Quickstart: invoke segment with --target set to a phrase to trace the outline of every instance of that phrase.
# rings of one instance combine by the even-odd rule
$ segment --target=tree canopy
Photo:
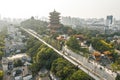
[[[111,44],[106,42],[105,40],[98,39],[94,38],[96,39],[92,39],[92,45],[94,49],[101,52],[108,51],[112,51],[114,49],[112,45]]]
[[[1,30],[3,31],[0,32],[0,59],[1,61],[3,54],[4,56],[4,50],[3,52],[5,45],[4,47],[5,43],[4,41],[6,40],[4,40],[7,32],[6,28],[5,28]]]
[[[72,76],[71,76],[69,80],[94,80],[92,78],[82,71],[81,70],[77,70],[79,71],[74,72]]]
[[[22,22],[21,21],[21,26],[27,28],[29,28],[36,31],[41,34],[43,34],[45,32],[46,28],[48,25],[48,23],[44,21],[38,20],[37,20],[33,17],[31,17],[31,18]]]
[[[41,67],[46,67],[48,69],[52,68],[51,67],[52,62],[56,59],[57,59],[58,55],[53,51],[53,49],[46,47],[42,47],[44,48],[41,48],[40,52],[39,50],[36,56],[36,61],[39,65]]]
[[[67,46],[72,49],[79,50],[80,48],[80,46],[78,40],[73,36],[72,35],[66,43]]]
[[[116,59],[114,63],[111,64],[113,71],[120,71],[120,57],[117,58],[119,59]]]
[[[120,80],[120,74],[117,74],[116,78],[114,79],[116,80]]]
[[[39,50],[40,45],[42,45],[36,38],[30,37],[29,38],[27,41],[27,46],[26,44],[27,51],[29,56],[33,57],[37,52],[38,48]]]
[[[73,75],[71,74],[75,71],[75,67],[73,65],[62,58],[59,58],[53,62],[52,65],[51,71],[57,76],[61,78],[61,80],[64,80],[68,78],[69,77],[71,76],[69,75]]]
[[[73,65],[66,60],[62,58],[59,58],[55,60],[52,64],[51,71],[57,76],[61,78],[61,80],[93,80],[93,78],[92,78],[82,71],[81,70],[77,70],[79,69]]]
[[[14,64],[15,67],[19,67],[23,66],[23,62],[19,59],[20,60],[15,61]]]
[[[3,80],[3,77],[4,73],[1,69],[0,71],[0,80]]]

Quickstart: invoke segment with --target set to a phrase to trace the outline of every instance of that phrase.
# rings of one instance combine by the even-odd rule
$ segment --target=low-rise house
[[[111,63],[110,59],[106,56],[103,54],[101,54],[100,59],[100,64],[104,66],[106,66]]]
[[[100,61],[100,59],[101,53],[97,51],[95,51],[95,53],[94,51],[92,55],[94,56],[96,61]]]
[[[26,61],[24,64],[24,66],[28,66],[32,65],[32,64]]]
[[[65,40],[64,36],[59,36],[55,39],[62,41],[60,40]]]
[[[29,61],[32,59],[25,53],[23,53],[21,54],[12,55],[11,57],[7,57],[7,59],[12,61],[22,59],[20,60]]]
[[[8,58],[2,57],[2,63],[3,71],[7,71],[8,69],[8,61],[10,60],[6,59]]]
[[[31,74],[26,74],[28,75],[23,76],[23,80],[32,80],[32,78],[33,78]]]
[[[14,62],[10,61],[8,63],[8,70],[12,70],[14,68],[13,63]]]
[[[74,35],[78,40],[83,41],[85,40],[85,36],[80,34],[75,34],[77,35]]]
[[[63,40],[67,40],[68,36],[66,35],[60,35],[57,37],[55,38],[60,41]]]
[[[18,80],[22,80],[22,76],[17,76],[13,79]]]
[[[80,42],[82,43],[80,44],[82,48],[87,48],[87,46],[84,42]]]
[[[97,51],[95,51],[92,55],[94,56],[96,61],[100,63],[102,66],[106,66],[110,64],[111,62],[108,56],[107,57],[108,53],[111,54],[108,52],[106,52],[103,54]],[[106,56],[106,54],[107,54],[107,55]]]
[[[46,68],[42,68],[42,70],[41,68],[38,74],[41,76],[46,76],[48,74],[48,70]]]
[[[24,66],[20,67],[14,68],[14,71],[13,69],[12,74],[15,80],[32,80],[33,76],[32,78],[32,73],[29,72],[28,67],[29,66]]]

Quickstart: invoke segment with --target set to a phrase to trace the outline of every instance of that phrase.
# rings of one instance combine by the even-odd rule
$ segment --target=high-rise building
[[[105,30],[105,34],[109,34],[110,30],[111,25],[112,27],[113,21],[113,16],[112,15],[108,15],[106,18],[106,24],[104,28]]]
[[[111,15],[107,16],[106,21],[106,25],[108,25],[108,26],[112,24],[113,24],[113,17],[114,16]]]

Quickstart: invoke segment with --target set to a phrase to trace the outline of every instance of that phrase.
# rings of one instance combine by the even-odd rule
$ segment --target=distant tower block
[[[108,26],[112,24],[113,22],[113,17],[114,16],[110,15],[108,17],[107,15],[106,22],[107,27]]]
[[[104,28],[105,30],[105,34],[109,34],[111,32],[109,31],[111,26],[112,26],[113,22],[113,16],[112,15],[108,15],[106,18],[106,24]]]
[[[58,12],[56,12],[55,10],[52,12],[50,12],[50,17],[49,15],[50,20],[49,18],[50,22],[48,26],[50,29],[56,30],[61,27],[60,20],[60,15],[59,17],[60,13]]]

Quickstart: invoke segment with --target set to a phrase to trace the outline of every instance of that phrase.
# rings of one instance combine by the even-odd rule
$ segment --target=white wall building
[[[7,71],[8,69],[8,59],[4,57],[2,57],[2,63],[3,71]]]

